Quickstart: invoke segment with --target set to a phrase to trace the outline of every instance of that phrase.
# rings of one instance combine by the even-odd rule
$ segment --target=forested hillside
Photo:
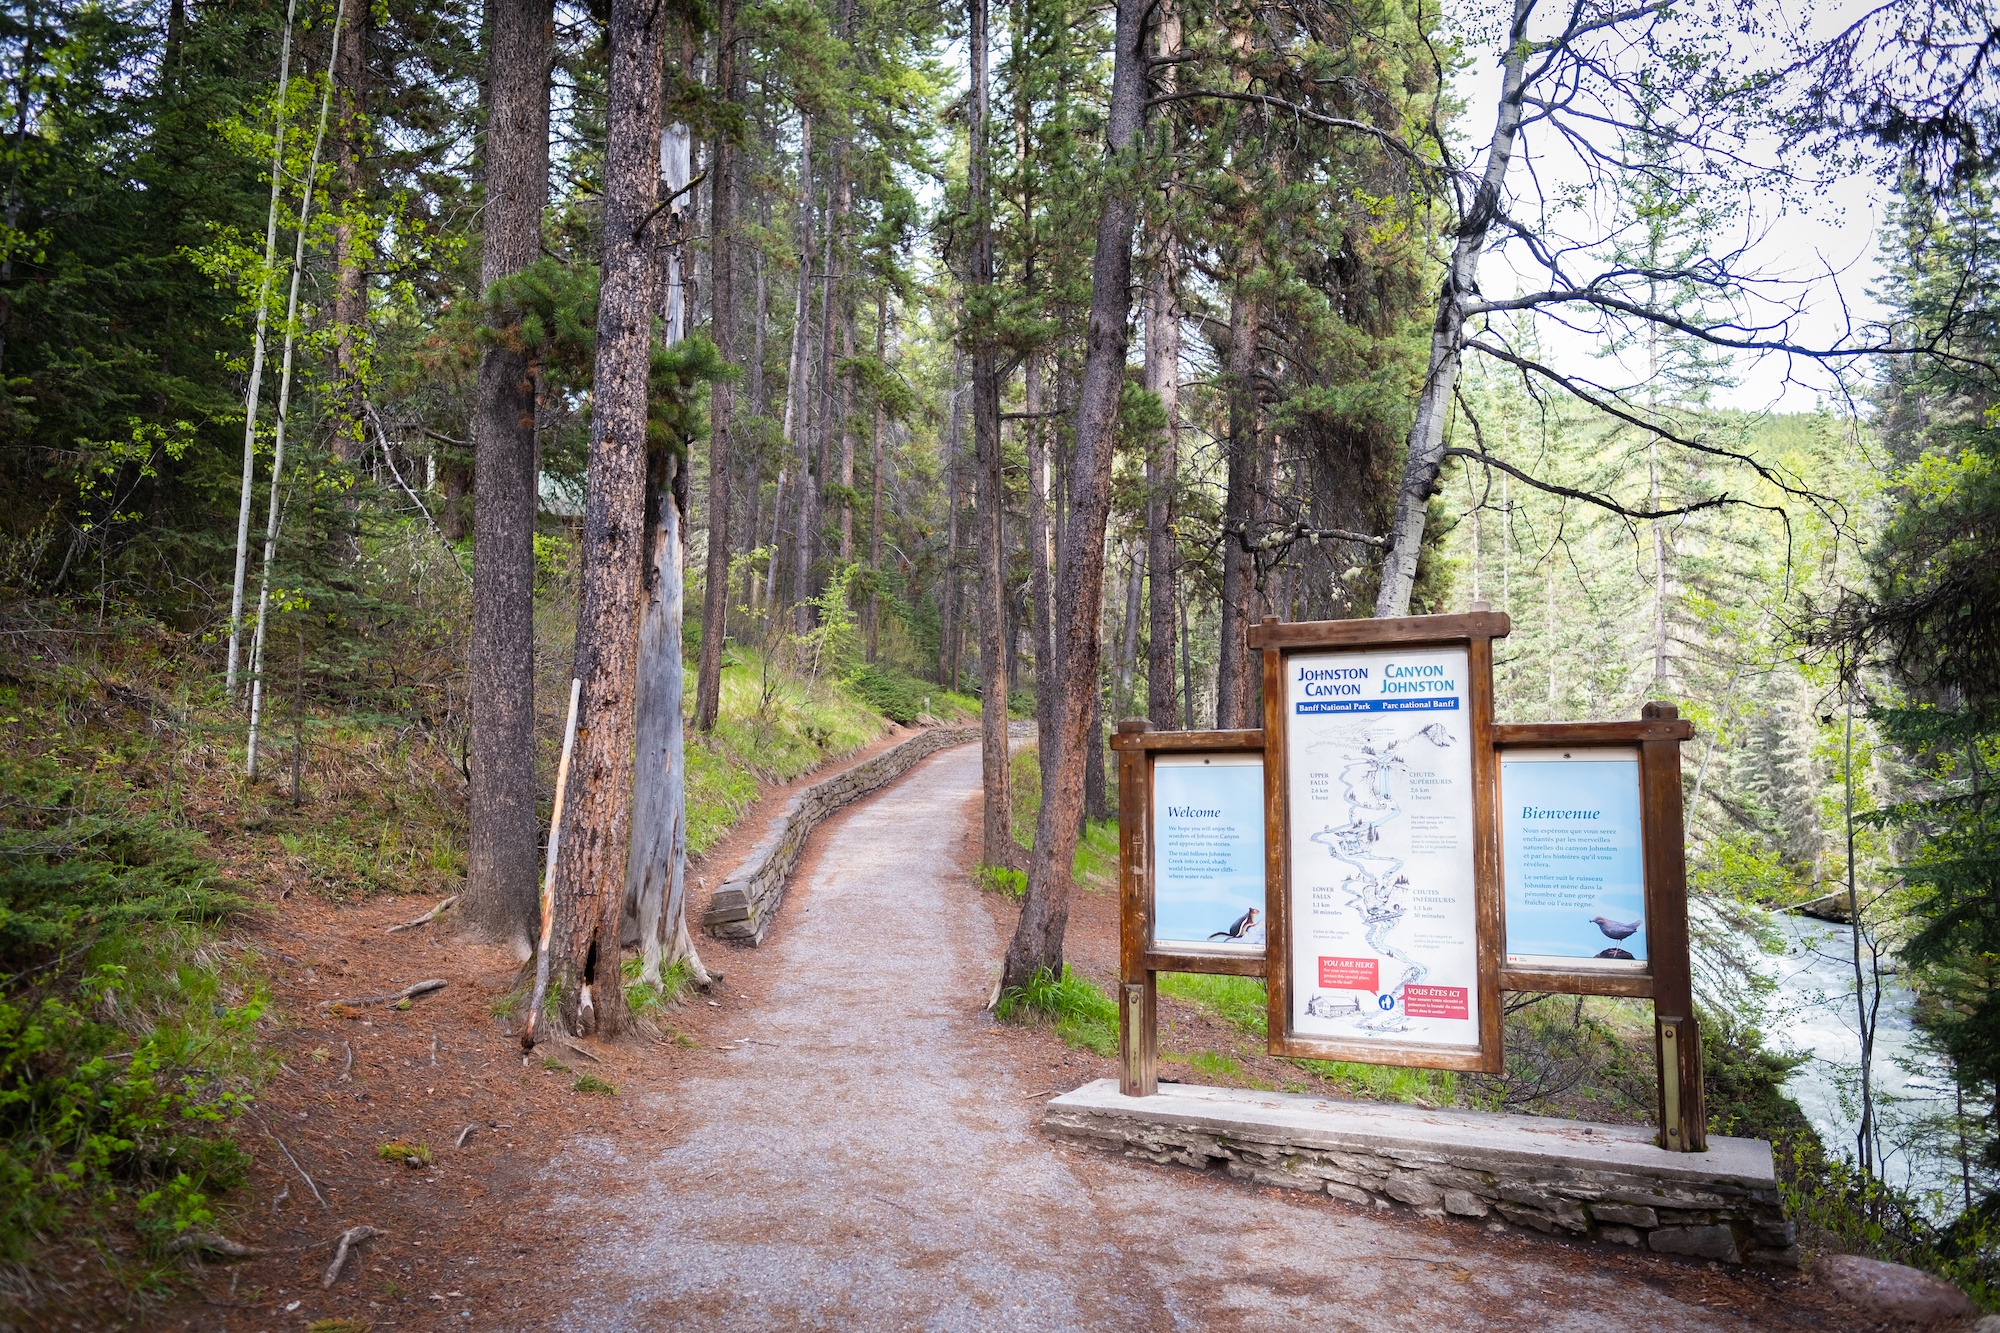
[[[702,939],[688,872],[760,795],[903,725],[981,723],[980,880],[1020,896],[993,993],[1003,1014],[1110,1009],[1065,963],[1076,881],[1102,858],[1118,796],[1105,738],[1127,716],[1170,731],[1261,726],[1255,623],[1498,609],[1513,620],[1495,661],[1503,721],[1627,718],[1661,700],[1695,723],[1684,766],[1698,976],[1717,1130],[1775,1137],[1811,1241],[1917,1263],[2000,1300],[2000,819],[1993,802],[2000,693],[2000,260],[1992,60],[2000,30],[1986,5],[1888,5],[1833,31],[1760,4],[1431,7],[1405,0],[1179,3],[641,0],[108,0],[7,6],[0,29],[0,769],[0,1300],[59,1309],[55,1257],[97,1251],[120,1290],[164,1289],[232,1215],[282,1014],[245,923],[283,920],[293,895],[451,899],[449,928],[519,962],[524,1042],[645,1032],[724,947]],[[1509,998],[1532,1068],[1427,1092],[1473,1105],[1642,1112],[1605,1065],[1639,1057],[1631,1004]],[[1789,231],[1855,187],[1880,211],[1861,276],[1804,260]],[[1189,1003],[1261,1033],[1256,997],[1184,978]],[[1805,993],[1799,956],[1844,949],[1837,991]],[[1815,1048],[1815,1021],[1852,1031],[1855,1059]],[[1395,1096],[1347,1071],[1305,1070],[1344,1091]],[[1802,945],[1800,908],[1848,934]]]

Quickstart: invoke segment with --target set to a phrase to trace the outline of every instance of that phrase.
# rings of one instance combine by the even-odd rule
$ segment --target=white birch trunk
[[[246,750],[246,777],[256,777],[263,696],[263,655],[281,503],[281,485],[298,316],[300,282],[317,165],[324,138],[332,98],[334,56],[330,54],[326,83],[301,198],[299,219],[290,276],[266,532],[251,658],[251,708]],[[329,49],[337,54],[344,7],[337,8]]]
[[[1530,45],[1525,32],[1537,0],[1514,0],[1496,120],[1481,179],[1460,225],[1451,261],[1442,285],[1425,379],[1408,439],[1408,449],[1375,610],[1377,617],[1407,616],[1421,550],[1429,501],[1435,491],[1443,460],[1445,430],[1452,411],[1465,340],[1466,304],[1476,297],[1479,260],[1496,216],[1521,123]]]
[[[277,88],[266,239],[253,342],[253,354],[245,402],[246,419],[225,684],[226,695],[234,700],[237,686],[254,486],[255,437],[267,343],[268,305],[275,261],[282,180],[291,38],[297,0],[289,0],[281,51],[281,69]]]

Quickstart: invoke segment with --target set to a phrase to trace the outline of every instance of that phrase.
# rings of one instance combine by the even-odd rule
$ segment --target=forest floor
[[[671,1013],[657,1035],[613,1043],[544,1044],[525,1062],[504,1012],[519,975],[513,961],[430,928],[384,934],[428,904],[374,900],[344,907],[301,895],[261,925],[277,1004],[289,1017],[282,1070],[258,1099],[253,1177],[227,1230],[266,1255],[197,1272],[193,1293],[139,1317],[144,1326],[213,1330],[660,1327],[687,1321],[718,1328],[1176,1328],[1867,1329],[1812,1280],[1483,1231],[1056,1145],[1035,1133],[1042,1101],[1113,1070],[1111,1061],[1062,1044],[1048,1028],[997,1023],[984,1010],[1014,905],[971,883],[979,772],[976,748],[951,749],[820,829],[763,948],[703,947],[724,980]],[[1115,896],[1078,894],[1071,934],[1080,973],[1103,974],[1115,957]],[[785,797],[771,792],[695,873],[718,879]],[[450,984],[402,1009],[329,1010],[322,1001],[387,992],[431,976]],[[331,1286],[322,1285],[334,1238],[354,1225],[378,1228]],[[427,1146],[431,1164],[412,1170],[379,1155],[391,1142]],[[1167,1011],[1198,1042],[1200,1016],[1169,1004]],[[577,1091],[585,1074],[617,1092]]]

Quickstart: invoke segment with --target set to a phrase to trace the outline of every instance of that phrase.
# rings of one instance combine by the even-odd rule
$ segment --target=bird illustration
[[[1252,906],[1225,931],[1212,933],[1208,938],[1212,940],[1217,939],[1237,940],[1242,938],[1254,924],[1259,914],[1259,909]]]
[[[1606,937],[1614,941],[1627,939],[1641,929],[1642,919],[1626,923],[1613,920],[1600,915],[1590,919]]]
[[[1600,951],[1595,957],[1601,959],[1636,961],[1633,955],[1627,950],[1613,946]]]

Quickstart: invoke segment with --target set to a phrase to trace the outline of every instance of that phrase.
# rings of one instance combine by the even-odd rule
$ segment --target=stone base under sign
[[[1127,1098],[1106,1078],[1049,1101],[1041,1129],[1054,1138],[1159,1162],[1221,1168],[1253,1182],[1326,1193],[1352,1203],[1408,1207],[1426,1215],[1503,1223],[1561,1236],[1640,1246],[1665,1254],[1793,1268],[1800,1262],[1793,1225],[1784,1216],[1768,1143],[1711,1135],[1706,1153],[1674,1153],[1655,1146],[1650,1129],[1525,1116],[1346,1101],[1305,1095],[1167,1084],[1152,1098]]]

